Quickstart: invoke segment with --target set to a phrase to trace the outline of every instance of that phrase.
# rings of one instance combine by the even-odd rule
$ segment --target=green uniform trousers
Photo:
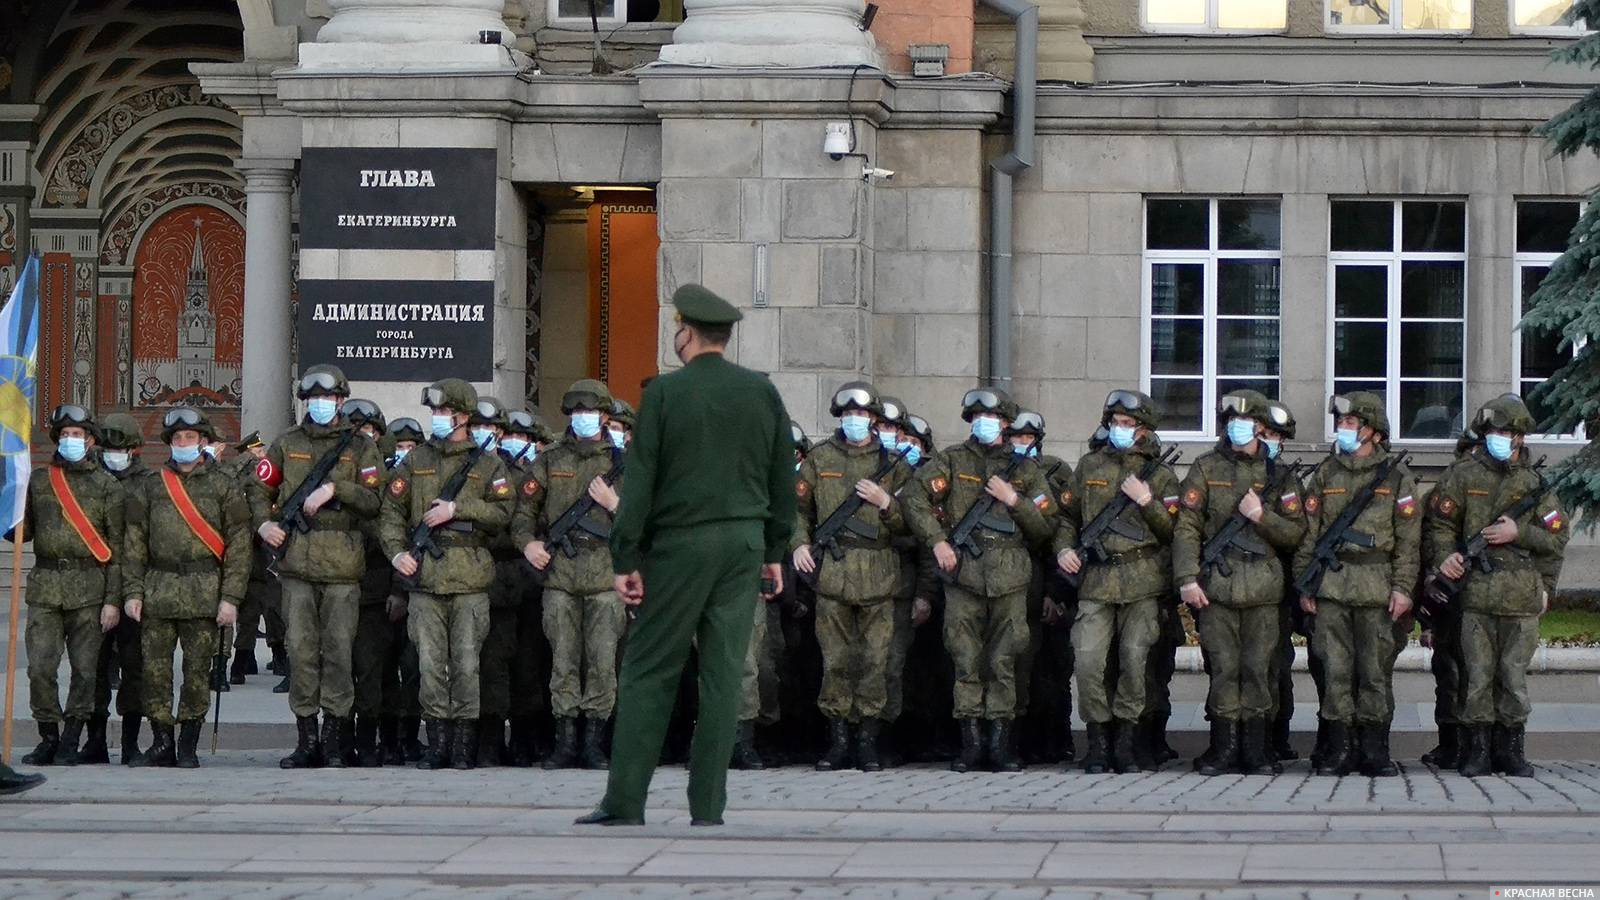
[[[887,701],[887,666],[894,633],[894,601],[887,599],[865,603],[850,603],[819,595],[816,604],[815,629],[823,661],[822,681],[817,705],[825,717],[855,722],[882,717]]]
[[[767,658],[766,649],[768,604],[759,602],[755,606],[752,632],[745,658],[741,687],[741,696],[738,718],[741,723],[758,720],[763,713],[761,683],[763,661]]]
[[[1074,676],[1077,683],[1080,716],[1087,723],[1104,724],[1112,720],[1137,721],[1146,710],[1147,660],[1159,633],[1158,599],[1152,598],[1125,603],[1109,604],[1080,598],[1072,632],[1074,656]],[[1108,685],[1106,678],[1108,659],[1114,648],[1117,655],[1117,676],[1114,686]]]
[[[886,702],[880,718],[887,722],[897,721],[903,709],[904,683],[907,660],[917,631],[913,622],[914,599],[910,597],[896,597],[893,601],[893,636],[891,640],[885,674],[886,690]]]
[[[63,717],[58,684],[58,670],[63,653],[68,657],[70,672],[65,718],[85,722],[95,710],[95,694],[103,635],[100,624],[100,604],[70,610],[36,607],[28,608],[25,640],[28,657],[28,676],[30,688],[30,704],[35,721],[41,723],[60,723]]]
[[[576,595],[546,587],[543,598],[544,629],[551,646],[551,669],[550,692],[552,713],[556,718],[587,717],[593,719],[609,719],[615,706],[617,690],[617,652],[627,625],[626,608],[614,590],[591,595]]]
[[[1171,684],[1176,672],[1176,656],[1178,648],[1185,645],[1187,638],[1180,610],[1180,605],[1167,598],[1157,603],[1157,627],[1156,638],[1146,656],[1146,694],[1144,715],[1171,715]]]
[[[1467,610],[1462,614],[1460,632],[1462,656],[1464,660],[1464,695],[1461,705],[1461,724],[1477,726],[1495,725],[1524,726],[1531,712],[1527,683],[1527,672],[1538,643],[1538,616],[1504,616]]]
[[[359,584],[353,583],[316,583],[286,576],[281,579],[283,604],[287,627],[286,644],[290,665],[289,707],[295,717],[312,717],[321,710],[334,717],[345,718],[350,715],[354,701],[352,655],[360,612]]]
[[[1279,639],[1279,603],[1237,608],[1214,602],[1198,613],[1197,624],[1201,643],[1210,667],[1207,707],[1213,716],[1233,722],[1269,717],[1273,710],[1275,687],[1273,658]]]
[[[204,720],[210,705],[210,679],[214,656],[218,649],[219,628],[214,617],[172,619],[147,616],[142,621],[143,689],[146,716],[154,723],[172,725],[176,721]],[[172,710],[174,671],[174,651],[182,647],[182,679],[179,691],[176,720]]]
[[[1017,657],[1026,649],[1028,638],[1026,619],[1026,589],[990,598],[950,584],[945,591],[944,639],[954,667],[953,712],[955,719],[1011,720],[1015,717],[1017,701],[1016,668]]]
[[[742,675],[753,622],[751,605],[759,603],[759,582],[763,539],[761,523],[752,520],[721,522],[655,533],[642,567],[645,597],[628,637],[621,672],[607,791],[600,808],[616,817],[642,817],[649,784],[660,758],[680,679],[693,643],[698,646],[698,712],[690,755],[688,795],[692,817],[719,820],[726,806],[726,777],[736,737]]]
[[[1433,617],[1431,630],[1433,647],[1430,668],[1435,681],[1435,723],[1441,726],[1460,724],[1461,684],[1465,669],[1462,658],[1462,613],[1458,610],[1447,610]]]
[[[112,673],[120,669],[120,679],[116,700],[117,714],[123,718],[143,716],[141,629],[140,624],[124,614],[115,629],[105,635],[101,647],[95,687],[95,714],[106,715],[110,711]]]
[[[481,649],[489,628],[489,601],[485,592],[448,595],[414,591],[409,594],[408,633],[416,649],[420,674],[420,702],[423,716],[435,720],[476,718],[480,715],[479,664]]]
[[[1386,606],[1355,607],[1321,597],[1318,601],[1313,641],[1315,653],[1321,658],[1324,669],[1325,689],[1320,710],[1323,720],[1351,725],[1379,725],[1389,722],[1394,714],[1390,680],[1394,655],[1395,629]]]

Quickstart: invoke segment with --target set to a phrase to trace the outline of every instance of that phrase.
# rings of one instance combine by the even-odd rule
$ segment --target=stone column
[[[1093,50],[1085,41],[1083,29],[1087,19],[1080,0],[1033,0],[1039,6],[1038,81],[1094,82]],[[975,68],[1008,78],[1014,76],[1015,30],[1011,19],[980,5],[975,34],[977,48]]]
[[[882,69],[883,62],[873,37],[859,27],[865,8],[865,0],[808,0],[803,5],[784,0],[685,0],[686,22],[675,30],[673,43],[663,48],[660,59],[663,63],[694,66],[793,67],[869,66]]]
[[[290,275],[292,160],[244,159],[237,164],[247,179],[243,364],[242,369],[243,391],[241,417],[242,434],[259,429],[263,435],[275,435],[293,424],[291,350]]]
[[[503,20],[505,0],[327,0],[333,17],[319,30],[316,42],[300,44],[299,61],[301,69],[382,70],[400,71],[408,68],[499,69],[517,68],[511,54],[516,37]],[[479,36],[486,31],[499,32],[500,44],[482,44]]]

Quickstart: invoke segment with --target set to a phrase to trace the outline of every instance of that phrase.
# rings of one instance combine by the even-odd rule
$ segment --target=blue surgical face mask
[[[1281,441],[1262,438],[1261,441],[1267,450],[1267,455],[1269,459],[1277,459],[1281,452]]]
[[[1013,443],[1012,448],[1013,454],[1027,458],[1036,456],[1036,450],[1034,446],[1017,443]]]
[[[907,464],[915,467],[920,461],[922,457],[922,452],[920,448],[913,444],[903,443],[897,446],[903,454],[903,458]]]
[[[452,415],[435,413],[430,416],[430,430],[433,437],[443,440],[448,438],[455,429],[454,419]]]
[[[1118,450],[1126,450],[1132,447],[1136,441],[1136,427],[1117,425],[1111,425],[1108,430],[1108,440],[1113,447]]]
[[[1244,418],[1232,418],[1227,424],[1227,436],[1231,444],[1237,447],[1245,446],[1255,439],[1255,421]]]
[[[588,439],[598,436],[600,429],[600,413],[596,411],[582,411],[571,414],[571,426],[574,434],[581,438]]]
[[[171,446],[171,456],[173,461],[181,465],[186,465],[198,462],[201,452],[199,445],[192,446]]]
[[[527,440],[517,437],[507,436],[500,441],[500,447],[514,459],[520,459],[531,444]]]
[[[846,440],[852,443],[860,443],[866,440],[869,436],[871,420],[869,416],[847,414],[840,418],[841,430]]]
[[[493,452],[496,448],[497,438],[492,428],[484,427],[470,429],[470,434],[473,440],[476,444],[487,452]]]
[[[626,445],[626,432],[620,429],[608,429],[608,435],[613,447],[619,450],[625,449]]]
[[[1508,461],[1512,456],[1514,450],[1512,438],[1506,435],[1492,433],[1485,436],[1484,441],[1486,449],[1495,459],[1503,462]]]
[[[1001,433],[1001,427],[998,419],[986,416],[981,416],[973,419],[971,423],[972,434],[979,444],[991,445],[998,441]]]
[[[403,463],[410,451],[410,448],[397,448],[394,453],[392,465],[396,467]]]
[[[58,441],[57,452],[66,461],[75,463],[80,461],[85,457],[87,450],[86,438],[73,436],[74,437],[63,437]]]
[[[1336,443],[1339,450],[1347,454],[1356,452],[1361,443],[1358,429],[1341,428],[1336,430]]]
[[[878,434],[880,444],[883,449],[893,452],[897,452],[899,443],[899,439],[897,434],[891,431],[880,431]]]
[[[335,399],[327,397],[314,397],[308,400],[307,409],[309,418],[316,424],[320,426],[325,426],[331,423],[337,414],[338,404]]]
[[[120,450],[107,450],[102,453],[102,461],[107,469],[114,472],[123,471],[130,467],[132,457],[130,451]]]

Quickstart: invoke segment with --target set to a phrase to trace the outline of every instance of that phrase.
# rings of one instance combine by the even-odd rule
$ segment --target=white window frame
[[[1471,35],[1476,24],[1475,14],[1471,24],[1465,29],[1407,29],[1402,26],[1404,0],[1387,0],[1390,4],[1390,22],[1386,24],[1335,24],[1332,19],[1333,12],[1330,0],[1323,0],[1324,16],[1324,25],[1326,33],[1337,35],[1342,34],[1372,36],[1399,35],[1411,36],[1428,35]]]
[[[1590,32],[1586,22],[1580,20],[1569,25],[1537,26],[1520,26],[1516,24],[1516,0],[1507,0],[1507,6],[1509,30],[1512,35],[1525,36],[1568,37],[1579,37]]]
[[[565,16],[560,14],[560,0],[548,0],[547,9],[547,21],[552,25],[567,25],[578,23],[588,26],[591,22],[590,17],[586,14],[575,16]],[[628,0],[610,0],[614,6],[612,17],[602,15],[597,18],[597,24],[604,26],[609,25],[613,26],[627,23],[627,11]]]
[[[1141,29],[1147,33],[1170,34],[1216,34],[1239,35],[1262,34],[1281,34],[1287,32],[1287,0],[1284,0],[1285,8],[1285,25],[1275,28],[1245,28],[1223,27],[1219,25],[1221,0],[1206,0],[1206,22],[1196,24],[1184,24],[1152,23],[1149,18],[1149,0],[1140,0],[1140,13]]]
[[[1525,386],[1530,380],[1524,379],[1521,372],[1523,336],[1520,326],[1522,317],[1522,273],[1525,268],[1550,268],[1562,254],[1549,252],[1524,252],[1513,246],[1511,305],[1512,320],[1511,324],[1512,352],[1510,373],[1512,389],[1520,396],[1526,397]],[[1571,433],[1540,433],[1527,435],[1527,440],[1540,443],[1581,444],[1587,442],[1584,425],[1580,422]],[[1514,208],[1515,219],[1512,231],[1512,241],[1516,241],[1517,227],[1524,202],[1577,202],[1580,218],[1585,211],[1586,203],[1576,198],[1556,197],[1529,197],[1516,197]],[[1580,339],[1574,347],[1574,351],[1583,347],[1586,341]]]
[[[1152,374],[1151,345],[1153,318],[1153,267],[1157,264],[1186,264],[1203,266],[1203,306],[1201,315],[1161,315],[1163,319],[1202,322],[1201,412],[1202,428],[1197,431],[1161,430],[1159,434],[1163,440],[1212,440],[1218,437],[1214,412],[1217,403],[1218,357],[1216,344],[1220,321],[1264,319],[1268,316],[1218,315],[1218,263],[1225,260],[1276,261],[1279,266],[1279,362],[1277,374],[1269,376],[1277,381],[1281,399],[1283,382],[1282,342],[1284,293],[1282,279],[1282,200],[1281,196],[1251,195],[1228,196],[1152,194],[1145,197],[1141,209],[1141,325],[1140,344],[1141,390],[1151,395],[1153,380],[1196,380],[1196,376],[1165,376]],[[1270,201],[1279,204],[1280,229],[1278,250],[1216,250],[1219,242],[1219,201]],[[1169,200],[1203,201],[1207,203],[1209,249],[1159,250],[1146,249],[1148,244],[1149,202]]]
[[[1470,218],[1464,216],[1464,250],[1460,252],[1403,252],[1402,209],[1405,202],[1435,203],[1448,202],[1466,204],[1465,198],[1450,196],[1417,196],[1400,198],[1335,196],[1329,198],[1326,290],[1325,381],[1328,396],[1337,393],[1337,381],[1384,381],[1385,411],[1390,423],[1392,441],[1425,446],[1453,445],[1456,438],[1417,438],[1402,435],[1401,390],[1404,383],[1449,383],[1458,379],[1401,377],[1402,324],[1411,323],[1461,324],[1462,336],[1461,390],[1463,427],[1470,420],[1471,412],[1465,406],[1470,347],[1468,328],[1471,293],[1469,255],[1471,244]],[[1459,262],[1462,267],[1462,315],[1458,318],[1402,318],[1402,272],[1406,262]],[[1343,202],[1385,202],[1391,204],[1394,250],[1385,252],[1331,250],[1333,204]],[[1342,322],[1385,324],[1385,373],[1382,378],[1363,376],[1335,377],[1335,353],[1337,325]],[[1385,318],[1336,316],[1337,269],[1341,266],[1387,267],[1387,308]],[[1324,440],[1332,440],[1334,433],[1332,417],[1324,414]]]

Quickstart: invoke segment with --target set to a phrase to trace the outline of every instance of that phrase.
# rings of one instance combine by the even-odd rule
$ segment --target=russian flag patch
[[[1543,517],[1542,522],[1546,529],[1553,532],[1559,532],[1564,526],[1564,517],[1560,510],[1552,510]]]

